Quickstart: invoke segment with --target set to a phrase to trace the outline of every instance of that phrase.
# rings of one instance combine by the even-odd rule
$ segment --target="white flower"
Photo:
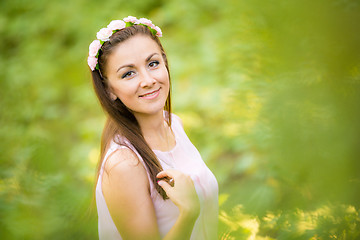
[[[129,16],[123,19],[124,22],[130,22],[135,23],[137,20],[137,18],[132,16]]]
[[[140,18],[137,22],[136,20],[136,24],[142,24],[152,28],[156,27],[155,26],[152,22],[151,20],[144,18]]]
[[[89,66],[92,71],[94,71],[98,62],[98,59],[97,58],[93,56],[89,56],[87,60]]]
[[[111,21],[107,27],[107,28],[113,30],[111,31],[115,30],[119,30],[125,28],[126,25],[124,21],[120,20],[115,20]]]
[[[95,57],[97,54],[102,45],[101,46],[100,40],[94,40],[89,46],[89,56],[91,56]]]
[[[111,29],[107,28],[103,28],[97,33],[96,37],[97,35],[97,39],[104,41],[108,41],[113,32],[112,31]]]
[[[156,26],[152,29],[156,30],[157,34],[156,32],[156,36],[161,37],[162,37],[162,33],[161,29],[157,26]]]

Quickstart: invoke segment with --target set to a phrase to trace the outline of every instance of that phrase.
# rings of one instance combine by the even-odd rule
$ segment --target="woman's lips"
[[[138,96],[144,99],[152,99],[156,98],[159,94],[159,92],[160,88],[156,90],[145,94]]]

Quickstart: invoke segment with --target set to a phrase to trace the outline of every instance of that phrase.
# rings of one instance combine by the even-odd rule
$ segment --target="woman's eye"
[[[158,66],[159,65],[159,61],[152,61],[149,63],[149,67],[153,68]]]
[[[135,74],[134,73],[133,71],[129,71],[122,75],[122,78],[125,78],[130,77]]]

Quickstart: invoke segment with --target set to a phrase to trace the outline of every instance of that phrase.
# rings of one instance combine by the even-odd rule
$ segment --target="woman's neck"
[[[144,137],[147,143],[149,144],[150,148],[163,151],[167,151],[171,149],[174,145],[175,140],[173,136],[170,131],[170,129],[165,121],[163,111],[153,115],[135,115],[136,118],[139,124]]]

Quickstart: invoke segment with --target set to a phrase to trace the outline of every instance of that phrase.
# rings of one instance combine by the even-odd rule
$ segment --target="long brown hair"
[[[109,41],[105,42],[102,46],[98,58],[99,66],[99,70],[95,69],[92,73],[93,84],[95,92],[99,100],[102,107],[105,111],[107,115],[107,119],[103,131],[101,142],[101,151],[100,158],[97,169],[97,179],[99,176],[99,172],[109,144],[111,140],[112,140],[121,145],[125,144],[115,137],[119,135],[127,139],[141,156],[145,164],[151,180],[159,193],[165,199],[167,198],[166,194],[162,188],[157,184],[156,174],[163,170],[156,156],[143,137],[141,129],[135,117],[121,101],[118,97],[115,101],[110,98],[108,91],[108,83],[106,77],[106,64],[108,57],[119,44],[136,35],[141,34],[148,36],[156,42],[160,48],[165,64],[169,74],[169,83],[170,81],[170,74],[166,55],[161,43],[157,36],[154,36],[147,27],[140,25],[132,25],[134,26],[127,27],[115,33],[111,36]],[[171,125],[171,103],[170,90],[164,107],[166,114],[166,119],[170,127]]]

